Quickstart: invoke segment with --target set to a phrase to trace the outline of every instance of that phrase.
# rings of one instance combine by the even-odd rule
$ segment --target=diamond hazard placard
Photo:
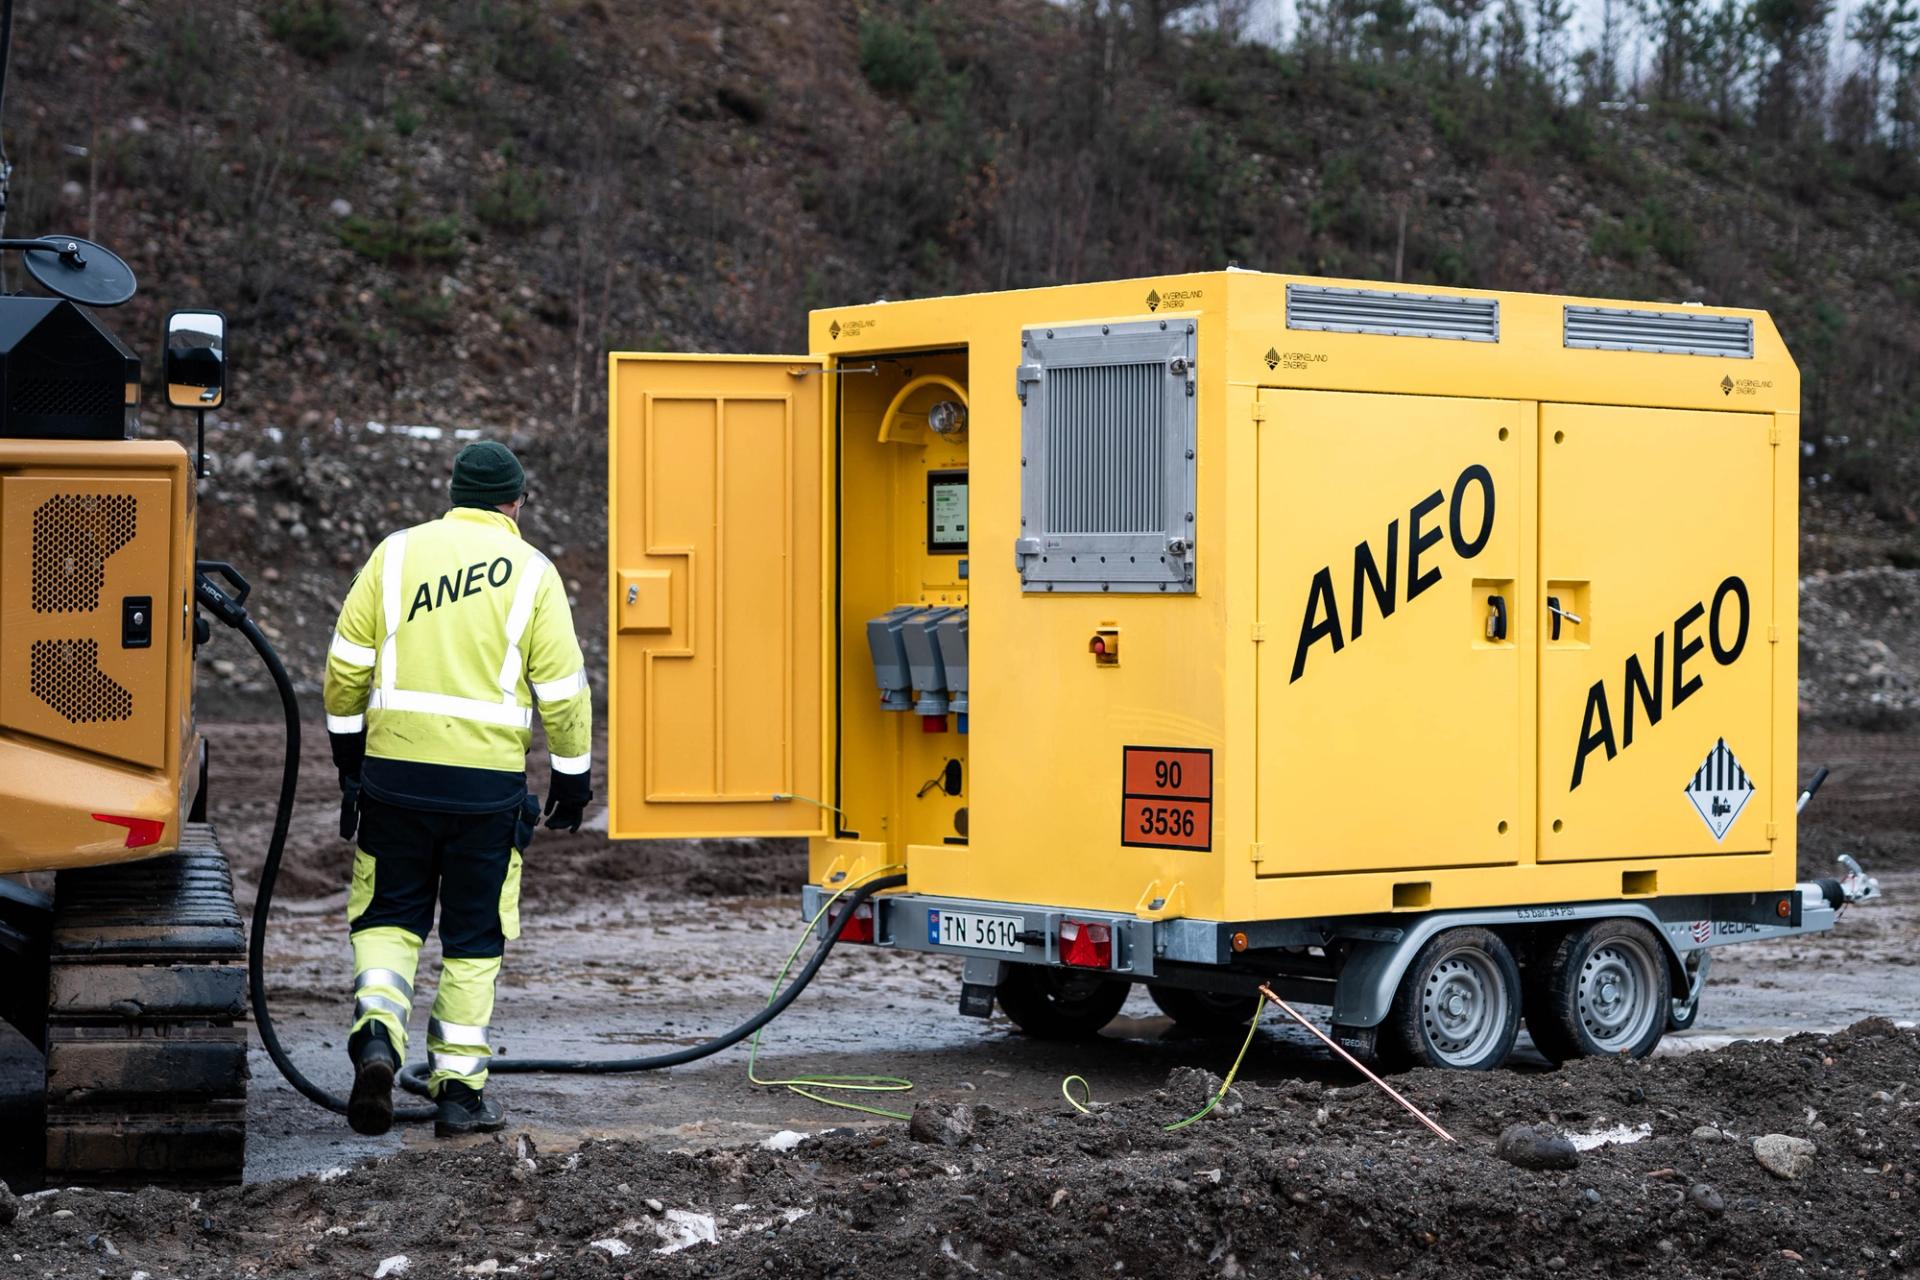
[[[1716,840],[1722,840],[1756,789],[1722,737],[1707,756],[1685,789],[1685,794],[1712,832]]]

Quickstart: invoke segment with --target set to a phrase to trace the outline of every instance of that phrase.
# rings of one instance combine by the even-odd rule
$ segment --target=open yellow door
[[[827,619],[821,361],[806,357],[683,356],[615,353],[610,360],[609,524],[610,620],[609,832],[616,838],[828,835],[825,709]]]

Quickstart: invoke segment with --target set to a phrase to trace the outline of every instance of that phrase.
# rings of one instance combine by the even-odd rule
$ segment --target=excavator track
[[[247,1061],[245,934],[233,896],[231,872],[210,825],[187,824],[177,853],[141,862],[61,872],[57,878],[51,941],[47,1035],[47,1178],[50,1185],[203,1185],[239,1182],[244,1168]]]

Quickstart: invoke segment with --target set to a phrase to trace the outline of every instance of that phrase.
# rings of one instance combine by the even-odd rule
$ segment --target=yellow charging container
[[[615,837],[806,836],[815,884],[904,863],[911,893],[1174,918],[1244,921],[1783,889],[1795,877],[1798,374],[1768,316],[1751,311],[1310,279],[1232,271],[820,310],[811,316],[809,355],[610,357],[611,829]],[[964,607],[962,687],[886,692],[870,623]]]

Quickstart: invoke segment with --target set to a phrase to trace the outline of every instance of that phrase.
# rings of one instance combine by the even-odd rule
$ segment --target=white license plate
[[[930,910],[928,918],[930,943],[937,945],[959,946],[1013,952],[1022,952],[1025,946],[1014,936],[1021,931],[1021,918],[942,910]]]

